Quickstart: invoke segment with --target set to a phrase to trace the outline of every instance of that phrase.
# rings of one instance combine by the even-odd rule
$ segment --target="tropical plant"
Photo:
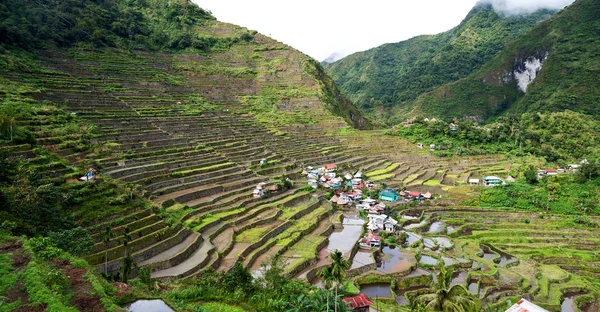
[[[319,272],[319,276],[325,280],[326,284],[326,288],[330,289],[332,285],[332,282],[336,282],[335,289],[335,298],[337,298],[337,290],[344,280],[346,276],[346,270],[350,268],[350,262],[343,258],[343,253],[337,249],[328,255],[332,262],[331,264],[325,267]],[[334,304],[334,311],[337,311],[338,307],[338,304]]]
[[[111,227],[107,226],[106,226],[104,231],[102,234],[102,240],[105,246],[105,274],[108,274],[107,270],[108,254],[108,246],[112,238],[116,236],[114,232],[113,233]]]
[[[480,305],[477,298],[476,298],[471,294],[461,285],[457,285],[451,286],[452,277],[454,272],[451,270],[447,270],[442,264],[433,288],[433,293],[424,294],[417,297],[411,304],[416,309],[420,304],[424,305],[426,311],[460,312],[478,311]]]

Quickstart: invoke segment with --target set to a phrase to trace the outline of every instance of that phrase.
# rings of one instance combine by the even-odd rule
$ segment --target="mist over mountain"
[[[478,4],[491,4],[496,12],[510,15],[514,15],[527,14],[535,12],[542,9],[559,10],[573,3],[575,0],[530,0],[526,1],[520,0],[481,0]]]

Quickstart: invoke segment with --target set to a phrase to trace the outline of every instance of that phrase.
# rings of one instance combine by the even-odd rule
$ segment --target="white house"
[[[468,180],[468,184],[471,185],[479,185],[480,183],[480,179],[474,178],[469,178]]]
[[[379,230],[384,230],[388,232],[394,232],[398,223],[399,222],[390,217],[384,214],[379,215],[375,214],[369,214],[367,217],[369,218],[369,222],[367,228],[374,231]]]

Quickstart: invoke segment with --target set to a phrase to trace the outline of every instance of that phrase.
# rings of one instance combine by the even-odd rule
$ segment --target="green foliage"
[[[63,47],[87,44],[98,47],[105,46],[126,46],[132,48],[160,49],[165,48],[183,49],[190,47],[201,49],[207,49],[211,47],[219,47],[220,40],[195,35],[193,27],[214,19],[211,15],[188,0],[166,2],[154,0],[140,1],[120,1],[116,0],[96,1],[56,1],[48,0],[23,2],[15,0],[11,0],[0,3],[0,31],[3,35],[0,43],[28,49],[55,46]]]
[[[532,166],[529,166],[527,170],[523,172],[523,174],[525,181],[529,184],[535,184],[538,182],[537,177],[537,173],[536,169]]]
[[[70,254],[78,256],[83,256],[89,254],[94,244],[94,240],[90,236],[89,232],[81,227],[76,227],[78,228],[62,230],[54,232],[49,232],[47,236],[51,239],[55,246],[70,253]]]
[[[491,188],[487,188],[483,190],[478,199],[471,203],[484,207],[509,207],[531,211],[549,211],[553,213],[578,215],[585,214],[600,214],[600,199],[597,189],[600,184],[600,180],[596,179],[582,184],[575,182],[572,176],[567,176],[559,182],[551,181],[544,179],[535,185],[531,185],[522,180],[502,186]],[[548,184],[558,183],[560,187],[553,192],[548,190]]]
[[[579,113],[568,111],[543,114],[542,113],[532,114],[526,113],[517,118],[500,118],[494,123],[482,126],[469,119],[460,121],[454,120],[456,130],[450,130],[448,122],[440,120],[426,122],[419,118],[409,127],[401,127],[397,130],[399,135],[425,144],[436,144],[436,155],[442,156],[488,154],[508,152],[517,156],[522,156],[528,153],[546,158],[549,161],[558,161],[562,162],[576,160],[600,154],[600,122],[589,116]],[[529,177],[533,178],[537,172],[529,173]]]
[[[532,28],[540,21],[550,16],[554,12],[543,10],[527,15],[514,15],[506,16],[498,15],[490,5],[478,4],[467,16],[460,25],[444,33],[432,36],[420,36],[398,43],[388,44],[363,52],[357,53],[325,67],[343,92],[349,96],[363,111],[368,112],[387,124],[394,124],[404,121],[397,117],[410,111],[414,106],[414,101],[418,96],[446,83],[465,77],[479,68],[502,50],[506,44]],[[439,111],[449,112],[451,110],[437,110],[433,108],[422,113],[439,117]]]

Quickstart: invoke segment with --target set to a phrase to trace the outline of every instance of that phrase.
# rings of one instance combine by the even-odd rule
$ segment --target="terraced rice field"
[[[455,283],[462,284],[490,305],[525,295],[551,310],[559,310],[564,298],[578,294],[574,300],[584,310],[598,293],[600,274],[600,259],[597,252],[600,239],[594,229],[583,228],[564,217],[508,212],[439,208],[424,211],[423,219],[401,219],[411,233],[409,240],[422,246],[393,250],[384,249],[385,259],[394,260],[387,269],[377,269],[372,254],[358,252],[356,241],[363,233],[362,221],[354,223],[355,210],[335,211],[322,192],[307,190],[300,177],[301,168],[331,163],[363,172],[370,180],[394,187],[433,193],[456,201],[476,195],[478,189],[465,186],[467,179],[490,175],[507,176],[512,164],[502,155],[439,159],[399,138],[388,136],[381,131],[356,131],[348,128],[343,119],[331,114],[320,100],[317,82],[301,68],[305,56],[286,48],[284,44],[262,38],[268,50],[245,44],[206,55],[128,53],[116,50],[68,50],[44,53],[41,61],[46,70],[21,77],[2,74],[5,79],[19,79],[40,89],[29,97],[65,107],[92,129],[90,139],[76,133],[55,135],[41,117],[29,123],[29,129],[41,134],[37,143],[56,154],[56,158],[36,159],[30,145],[1,145],[1,149],[14,155],[25,156],[45,183],[63,183],[64,177],[80,174],[71,165],[96,168],[101,176],[118,180],[154,203],[156,209],[106,207],[109,217],[86,225],[96,243],[87,260],[104,272],[118,272],[125,254],[121,239],[130,234],[129,250],[139,267],[151,267],[152,277],[166,279],[195,277],[208,267],[225,272],[239,262],[258,272],[262,263],[277,255],[287,260],[286,275],[314,282],[317,270],[328,263],[327,255],[334,248],[342,249],[346,258],[355,262],[349,274],[359,286],[365,273],[397,279],[404,288],[392,289],[393,303],[403,303],[419,293],[430,282],[431,268],[436,262],[459,268]],[[295,182],[292,188],[271,193],[268,197],[254,198],[251,192],[258,183],[275,185],[284,174]],[[291,65],[274,72],[268,62],[285,58]],[[104,244],[101,234],[108,226],[117,237]],[[229,26],[221,25],[208,31],[228,33]],[[86,140],[93,146],[89,149],[77,148]],[[417,248],[422,252],[421,262],[416,261]],[[430,230],[437,221],[442,231]],[[410,212],[421,216],[422,209]],[[84,182],[72,186],[83,188]]]
[[[409,215],[420,215],[423,221],[408,219],[404,220],[404,229],[409,232],[409,247],[394,249],[383,248],[383,266],[355,278],[355,283],[368,290],[373,280],[370,276],[380,276],[375,280],[384,281],[384,287],[390,288],[390,279],[396,279],[395,286],[390,289],[391,295],[382,302],[405,305],[428,288],[436,263],[441,263],[456,270],[452,283],[463,286],[488,306],[503,308],[507,299],[515,303],[519,298],[526,297],[543,307],[551,311],[597,311],[597,299],[600,292],[600,256],[597,252],[600,242],[600,237],[595,229],[576,225],[574,217],[522,212],[483,210],[467,208],[429,208],[425,209],[412,209],[402,213]],[[403,269],[389,271],[386,267],[392,264]],[[415,247],[415,241],[420,242],[420,247]],[[415,257],[415,253],[420,253],[420,259]],[[399,267],[398,261],[406,264]]]

